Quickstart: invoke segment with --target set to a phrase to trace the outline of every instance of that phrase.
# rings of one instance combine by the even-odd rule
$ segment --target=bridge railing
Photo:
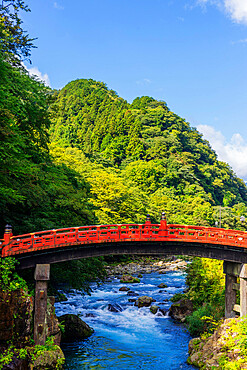
[[[84,226],[43,231],[16,236],[8,237],[8,243],[2,243],[2,257],[19,254],[26,253],[72,245],[81,245],[86,244],[125,241],[179,241],[203,243],[216,244],[220,244],[228,246],[235,246],[247,248],[247,233],[242,231],[221,229],[208,227],[173,224],[168,225],[164,224],[151,224],[151,221],[144,224],[126,224],[100,225]]]
[[[208,243],[221,244],[226,245],[247,247],[247,233],[243,231],[235,230],[229,230],[216,228],[181,225],[168,225],[168,238],[171,239],[181,240],[185,240],[189,242],[193,242],[197,241],[203,243]]]

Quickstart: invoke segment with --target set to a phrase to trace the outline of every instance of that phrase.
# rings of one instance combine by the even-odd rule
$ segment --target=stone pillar
[[[34,277],[36,281],[35,296],[35,300],[34,323],[34,340],[35,344],[44,345],[46,340],[47,308],[47,289],[48,281],[50,278],[50,264],[37,264],[35,269],[35,273]]]
[[[231,318],[235,317],[235,313],[233,310],[234,306],[236,303],[236,290],[233,289],[233,286],[236,282],[237,278],[228,274],[226,274],[225,279],[225,317],[227,318]]]
[[[242,264],[240,273],[239,278],[240,276],[240,315],[241,317],[247,315],[247,264]]]
[[[228,318],[232,318],[236,316],[236,312],[240,312],[240,308],[236,303],[236,290],[240,289],[237,283],[237,279],[240,273],[241,268],[241,264],[232,262],[224,261],[224,266],[223,264],[224,272],[226,274],[225,281],[225,317]]]

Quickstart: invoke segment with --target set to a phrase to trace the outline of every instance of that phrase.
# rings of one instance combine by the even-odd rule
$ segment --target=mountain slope
[[[165,102],[156,100],[150,97],[136,98],[131,105],[121,98],[113,91],[108,89],[104,83],[91,80],[82,79],[70,82],[59,92],[55,92],[55,100],[50,109],[52,120],[51,139],[57,146],[79,148],[91,162],[102,163],[104,167],[110,167],[120,169],[123,176],[131,179],[133,183],[147,193],[152,194],[159,189],[167,189],[175,195],[200,195],[206,200],[215,205],[231,206],[240,202],[247,203],[247,188],[243,181],[237,178],[230,167],[226,163],[218,161],[215,153],[211,148],[208,142],[202,139],[202,135],[186,121],[174,113],[170,111]]]

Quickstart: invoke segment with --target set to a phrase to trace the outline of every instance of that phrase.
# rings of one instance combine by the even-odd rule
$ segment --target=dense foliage
[[[121,98],[113,91],[108,89],[104,83],[91,80],[77,80],[71,82],[60,91],[54,92],[54,101],[50,107],[52,125],[50,129],[52,144],[50,148],[55,162],[59,164],[64,163],[81,174],[90,184],[90,203],[93,204],[98,221],[102,223],[135,221],[142,222],[146,212],[150,213],[153,221],[159,221],[161,210],[165,210],[170,223],[182,223],[202,225],[213,225],[221,213],[222,227],[243,228],[239,220],[240,214],[246,214],[247,188],[243,181],[237,178],[229,166],[217,160],[215,153],[201,135],[184,120],[169,110],[165,102],[157,101],[150,97],[136,98],[131,105]]]
[[[186,283],[188,287],[188,291],[184,295],[192,301],[194,310],[191,316],[187,317],[187,321],[190,333],[195,336],[203,333],[206,331],[210,332],[214,330],[217,322],[224,316],[225,300],[225,277],[223,271],[223,261],[220,261],[202,258],[194,258],[192,262],[188,266],[187,270]]]
[[[218,161],[208,142],[182,118],[170,111],[165,102],[148,97],[138,97],[130,104],[100,82],[92,80],[78,80],[71,82],[60,91],[52,91],[36,78],[30,76],[20,62],[30,57],[33,40],[23,31],[19,11],[28,9],[22,0],[2,0],[0,7],[0,208],[0,225],[2,232],[6,223],[12,224],[15,234],[82,224],[143,222],[149,212],[153,221],[159,221],[161,211],[165,209],[169,223],[183,223],[201,225],[212,225],[221,218],[222,226],[229,228],[246,228],[239,220],[241,214],[247,216],[247,189],[243,181],[237,178],[228,165]],[[86,268],[84,262],[70,268],[80,272]],[[87,279],[83,275],[81,283]],[[102,271],[103,265],[97,270]]]
[[[15,234],[73,225],[95,223],[95,217],[92,210],[93,205],[89,204],[88,199],[90,190],[87,181],[79,174],[64,164],[54,164],[50,156],[48,147],[49,141],[48,131],[50,124],[48,108],[52,94],[51,90],[34,77],[31,77],[20,62],[30,56],[32,41],[26,33],[21,28],[21,21],[18,14],[20,10],[28,10],[22,0],[2,0],[0,7],[0,172],[0,227],[3,234],[4,227],[8,222],[12,225]],[[13,274],[14,264],[12,260],[6,259],[0,263],[0,284],[2,289],[12,289],[20,287],[18,276]],[[96,266],[95,273],[102,278],[103,268],[102,262],[98,259],[77,266],[84,265],[84,272],[83,279],[77,279],[75,275],[72,280],[86,281],[85,275],[90,264]],[[89,272],[88,280],[93,276]]]
[[[89,187],[83,178],[64,165],[54,165],[50,157],[48,148],[49,138],[48,131],[50,124],[48,108],[51,97],[51,90],[35,78],[30,76],[27,71],[21,64],[21,59],[30,55],[31,41],[21,28],[21,22],[18,16],[18,10],[27,8],[21,0],[2,1],[0,9],[0,34],[1,38],[0,49],[0,169],[1,173],[0,180],[0,226],[2,231],[6,223],[12,223],[15,234],[67,225],[71,223],[78,224],[93,222],[94,218],[91,212],[91,208],[87,201]]]
[[[69,289],[74,288],[72,289],[82,290],[90,295],[91,290],[90,283],[93,282],[99,283],[103,281],[106,276],[106,272],[104,268],[104,262],[103,258],[87,258],[76,261],[65,262],[58,264],[51,265],[51,285],[55,290],[55,294],[57,294],[56,290],[60,288],[64,291],[69,288]]]
[[[26,282],[15,272],[15,268],[17,261],[13,258],[9,257],[4,259],[3,259],[0,264],[0,286],[2,291],[13,291],[17,290],[22,289],[26,290],[27,288]]]

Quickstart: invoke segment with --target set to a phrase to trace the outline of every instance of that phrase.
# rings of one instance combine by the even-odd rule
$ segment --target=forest
[[[138,97],[130,104],[104,83],[90,79],[79,79],[69,83],[59,91],[51,89],[36,77],[30,76],[22,61],[30,60],[34,41],[22,28],[19,11],[30,11],[22,0],[12,0],[2,2],[0,17],[0,169],[0,228],[3,235],[5,224],[12,224],[14,235],[55,228],[93,224],[144,222],[148,212],[153,222],[159,222],[162,210],[166,212],[168,223],[177,223],[212,226],[220,221],[223,228],[246,229],[246,222],[240,222],[240,216],[247,216],[247,188],[243,180],[238,178],[228,164],[220,161],[210,145],[195,128],[168,108],[166,103],[147,96]]]
[[[120,97],[104,83],[90,79],[79,79],[69,83],[59,91],[51,89],[36,77],[30,76],[23,63],[30,59],[34,41],[22,28],[22,22],[19,16],[20,10],[29,10],[22,0],[2,1],[0,12],[0,217],[0,227],[2,235],[6,224],[12,224],[14,235],[55,228],[93,224],[144,222],[148,212],[153,222],[159,222],[162,210],[166,212],[168,223],[214,226],[221,221],[221,227],[246,230],[246,222],[240,222],[240,216],[247,216],[247,187],[243,180],[239,179],[228,164],[218,160],[217,155],[200,133],[185,120],[170,110],[166,103],[147,96],[138,97],[131,103]],[[90,270],[90,261],[70,264],[71,281],[75,271],[82,277],[75,282],[81,284],[91,278],[102,277],[102,261],[98,260]],[[64,277],[55,266],[53,277],[55,281]],[[84,270],[90,271],[89,275]]]
[[[105,83],[87,79],[79,79],[69,83],[59,91],[50,89],[35,77],[29,75],[22,62],[30,59],[34,41],[22,28],[22,22],[19,16],[19,10],[29,10],[22,0],[3,1],[0,16],[0,146],[0,180],[1,206],[0,225],[2,232],[6,223],[11,223],[15,234],[69,226],[110,223],[143,222],[148,212],[151,216],[152,221],[159,221],[161,212],[166,212],[169,223],[179,223],[214,226],[221,212],[221,225],[226,228],[246,228],[239,220],[241,215],[247,216],[247,188],[244,182],[236,176],[228,164],[217,160],[216,154],[198,131],[182,118],[170,111],[166,103],[147,96],[138,97],[130,104],[107,87]]]
[[[166,212],[168,222],[212,226],[221,218],[222,227],[243,229],[246,225],[240,222],[240,215],[246,216],[247,190],[245,183],[236,176],[228,164],[218,161],[216,154],[198,131],[182,118],[170,111],[165,102],[158,101],[150,97],[138,97],[130,104],[101,82],[83,79],[72,81],[60,91],[52,91],[34,77],[29,76],[24,67],[8,60],[2,54],[1,59],[0,103],[1,125],[1,222],[2,232],[6,223],[11,223],[15,234],[61,227],[113,223],[144,222],[147,212],[151,215],[152,221],[158,222],[162,211]]]

